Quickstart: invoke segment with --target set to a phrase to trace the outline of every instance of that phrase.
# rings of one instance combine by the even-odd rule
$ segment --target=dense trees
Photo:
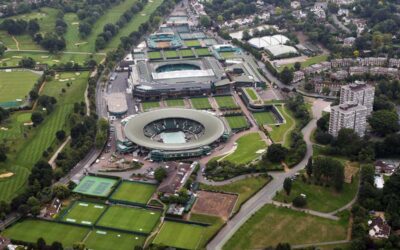
[[[286,67],[280,72],[279,77],[282,82],[287,85],[292,83],[293,77],[294,77],[293,72],[292,70],[287,67]]]
[[[285,159],[288,150],[285,148],[280,144],[273,144],[269,146],[267,150],[267,158],[272,162],[280,162]]]
[[[2,122],[9,117],[9,111],[1,107],[0,108],[0,123]]]
[[[292,180],[289,178],[285,178],[283,185],[283,189],[284,189],[287,195],[290,195],[291,190],[292,186]]]
[[[160,167],[155,170],[154,175],[155,179],[159,182],[162,182],[167,176],[167,172],[165,168],[161,167]]]
[[[27,58],[22,58],[19,63],[20,66],[26,68],[34,68],[36,64],[35,60],[33,58],[29,57]]]
[[[31,116],[31,120],[35,126],[39,125],[44,119],[44,118],[41,112],[36,111],[34,112],[33,112]]]
[[[313,179],[318,183],[334,186],[336,191],[342,191],[344,183],[344,167],[339,161],[329,157],[316,157],[313,162],[313,166],[312,173]]]
[[[400,127],[399,122],[399,118],[396,112],[395,111],[383,110],[378,110],[380,111],[373,112],[371,116],[367,119],[372,128],[372,131],[377,134],[383,136],[399,131]]]
[[[255,13],[257,9],[255,3],[256,2],[241,0],[233,0],[229,1],[219,0],[214,0],[209,2],[205,2],[204,4],[206,11],[210,16],[213,20],[217,20],[218,16],[222,16],[226,20],[231,20],[236,16],[245,15],[249,15]]]

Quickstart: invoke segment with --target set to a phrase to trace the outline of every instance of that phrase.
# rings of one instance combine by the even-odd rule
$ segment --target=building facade
[[[369,85],[364,82],[356,81],[355,83],[347,85],[341,87],[340,100],[340,104],[343,104],[347,102],[355,102],[366,107],[367,109],[367,115],[370,115],[373,109],[375,87]]]
[[[360,104],[356,102],[347,102],[330,108],[331,110],[329,126],[329,133],[334,137],[338,136],[339,131],[343,128],[347,128],[352,129],[361,137],[365,136],[365,131],[366,127],[368,110],[367,107]]]

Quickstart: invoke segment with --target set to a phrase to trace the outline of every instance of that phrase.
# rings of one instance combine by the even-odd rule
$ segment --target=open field
[[[291,114],[290,110],[283,106],[276,106],[285,119],[287,123],[276,125],[271,125],[272,131],[269,132],[269,134],[274,143],[283,143],[284,147],[289,147],[290,145],[290,132],[295,128],[295,124],[296,124],[295,120]]]
[[[328,60],[328,55],[316,55],[318,56],[311,57],[306,60],[307,61],[301,62],[301,68],[305,68],[314,64],[320,63]],[[290,64],[281,65],[278,70],[280,72],[286,67],[290,68],[294,68],[294,63],[290,63]]]
[[[192,104],[192,106],[196,109],[211,109],[212,107],[210,103],[209,102],[208,97],[202,97],[200,98],[191,98],[190,100]]]
[[[168,107],[184,107],[184,100],[182,99],[167,99],[166,102]]]
[[[301,244],[323,242],[342,240],[346,239],[348,219],[346,216],[337,221],[322,218],[306,214],[306,213],[296,211],[286,208],[278,208],[271,205],[266,205],[254,214],[232,237],[224,246],[224,249],[234,250],[239,249],[263,249],[269,246],[275,246],[281,242],[286,242],[290,244]]]
[[[355,196],[357,192],[359,179],[357,174],[351,184],[345,183],[344,186],[343,191],[339,193],[335,191],[332,187],[325,187],[317,185],[304,183],[303,181],[297,180],[293,182],[291,192],[289,196],[283,191],[278,192],[274,199],[274,200],[287,203],[291,203],[293,199],[301,194],[305,194],[307,197],[307,208],[318,211],[323,212],[331,212],[344,206],[350,202]]]
[[[118,229],[126,230],[134,232],[149,233],[153,230],[154,227],[158,224],[161,213],[160,211],[141,209],[143,208],[138,208],[119,206],[111,206],[104,214],[99,221],[97,225],[107,227]]]
[[[26,121],[29,116],[27,112],[19,113],[21,112],[14,113],[3,126],[9,130],[0,130],[0,138],[8,138],[7,145],[12,146],[13,150],[10,151],[8,160],[4,163],[0,165],[0,169],[5,169],[15,173],[13,177],[7,179],[0,182],[0,200],[4,200],[9,201],[22,190],[29,174],[29,169],[41,158],[44,151],[51,146],[55,146],[56,141],[55,134],[58,130],[64,129],[68,129],[67,119],[73,110],[74,103],[83,101],[87,82],[88,72],[79,72],[79,75],[72,72],[69,73],[60,73],[58,80],[54,79],[46,83],[41,94],[53,96],[58,100],[54,110],[46,118],[41,125],[34,128],[30,128],[23,126],[21,120]],[[71,83],[70,87],[66,87],[66,82],[62,82],[63,79],[68,79]],[[60,92],[63,86],[66,90],[65,94]]]
[[[196,201],[191,210],[192,213],[203,214],[220,217],[226,220],[229,218],[235,206],[238,196],[233,194],[214,192],[204,191],[200,191],[196,194],[198,195]]]
[[[224,222],[220,217],[210,216],[208,215],[190,213],[190,221],[195,222],[197,222],[209,224],[209,226],[205,227],[202,233],[202,237],[200,240],[199,245],[199,249],[205,249],[208,242],[218,231],[222,226],[223,226]]]
[[[102,197],[107,197],[110,193],[115,185],[117,184],[117,180],[116,179],[106,178],[91,176],[85,176],[75,188],[73,191],[74,192],[86,195]]]
[[[94,225],[97,220],[107,207],[105,204],[102,204],[92,203],[84,201],[77,201],[73,203],[73,204],[62,218],[62,221],[86,225]]]
[[[220,192],[225,192],[234,193],[238,194],[238,199],[235,207],[233,212],[237,211],[244,202],[251,197],[260,189],[270,181],[270,178],[262,176],[255,177],[251,177],[231,183],[226,185],[220,186],[211,186],[203,184],[200,185],[200,189],[205,190]]]
[[[209,48],[199,48],[195,49],[195,54],[196,52],[197,56],[201,57],[202,56],[207,56],[211,55],[211,52],[207,49]]]
[[[116,200],[136,203],[147,204],[147,203],[157,189],[157,186],[155,185],[143,183],[126,181],[123,181],[118,187],[113,194],[112,193],[111,199]]]
[[[264,151],[267,146],[265,142],[261,137],[258,132],[248,134],[244,135],[236,141],[237,147],[234,152],[222,160],[229,161],[236,164],[245,164],[249,163],[255,159],[260,156],[259,150]]]
[[[145,239],[145,237],[137,235],[113,231],[109,230],[97,229],[92,230],[89,235],[85,240],[85,245],[88,249],[101,250],[106,250],[115,249],[116,246],[118,246],[118,250],[132,250],[136,246],[143,246]]]
[[[178,52],[175,50],[164,50],[163,52],[165,57],[168,59],[170,59],[179,58]]]
[[[160,52],[158,51],[152,51],[147,53],[148,57],[150,60],[161,59],[163,58]]]
[[[148,102],[144,102],[140,103],[142,104],[142,107],[143,111],[148,111],[154,108],[158,108],[160,107],[160,103],[157,101],[146,101]]]
[[[21,240],[27,242],[36,243],[38,238],[42,237],[48,244],[50,244],[57,241],[63,244],[63,247],[72,247],[74,243],[82,241],[87,233],[89,232],[89,229],[84,227],[69,225],[38,220],[25,220],[15,224],[11,227],[4,231],[2,234],[3,235],[14,240]]]
[[[13,72],[0,71],[0,107],[2,102],[14,101],[17,99],[24,99],[29,93],[33,86],[40,77],[40,75],[36,73],[29,71],[11,71]]]
[[[223,118],[225,118],[229,125],[229,126],[232,130],[237,129],[247,128],[249,125],[245,116],[227,116]]]
[[[266,111],[262,112],[256,112],[252,113],[252,114],[258,125],[273,124],[277,123],[277,120],[274,113],[270,111]]]
[[[218,96],[214,97],[219,107],[219,108],[224,109],[231,109],[238,108],[238,106],[234,100],[232,96]]]
[[[199,248],[201,239],[202,238],[205,227],[201,226],[175,222],[169,221],[165,221],[156,237],[153,242],[153,243],[161,245],[169,246],[178,248],[189,249],[195,249]]]
[[[190,47],[199,47],[201,45],[199,41],[197,40],[185,40],[184,42],[185,46]]]

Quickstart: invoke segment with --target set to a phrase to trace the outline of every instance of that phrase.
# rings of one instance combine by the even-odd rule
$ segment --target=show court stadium
[[[188,59],[161,61],[157,62],[139,61],[131,67],[129,74],[129,83],[132,89],[133,95],[144,100],[165,98],[169,98],[189,96],[198,96],[210,94],[212,84],[222,79],[225,74],[222,66],[215,58],[211,57],[196,59]]]
[[[149,152],[151,160],[160,161],[181,158],[188,158],[197,157],[208,154],[211,150],[214,143],[226,138],[225,127],[221,119],[215,116],[212,112],[180,108],[166,108],[142,113],[128,117],[123,120],[124,127],[123,131],[127,139],[142,149]]]

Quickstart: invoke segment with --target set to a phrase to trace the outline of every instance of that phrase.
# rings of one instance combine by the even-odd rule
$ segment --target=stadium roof
[[[123,93],[111,93],[107,98],[107,103],[109,112],[115,115],[116,114],[123,114],[127,112],[128,110],[128,108],[125,94]]]
[[[296,54],[298,53],[296,49],[293,47],[285,45],[274,45],[276,46],[271,46],[266,48],[266,50],[267,50],[275,57],[282,55],[289,54]]]
[[[264,48],[265,49],[271,46],[282,45],[286,44],[289,40],[290,39],[285,36],[281,35],[277,34],[279,35],[270,36],[266,36],[259,38],[253,38],[248,41],[249,44],[254,47],[260,49]]]
[[[210,112],[190,109],[178,108],[167,108],[141,113],[130,118],[125,125],[125,133],[127,138],[136,144],[146,148],[170,151],[177,151],[194,149],[211,144],[222,136],[225,130],[223,122],[217,117]],[[196,140],[184,143],[168,143],[168,144],[152,140],[144,135],[144,128],[150,123],[159,120],[165,119],[167,118],[177,118],[193,120],[203,125],[204,127],[204,134]]]

